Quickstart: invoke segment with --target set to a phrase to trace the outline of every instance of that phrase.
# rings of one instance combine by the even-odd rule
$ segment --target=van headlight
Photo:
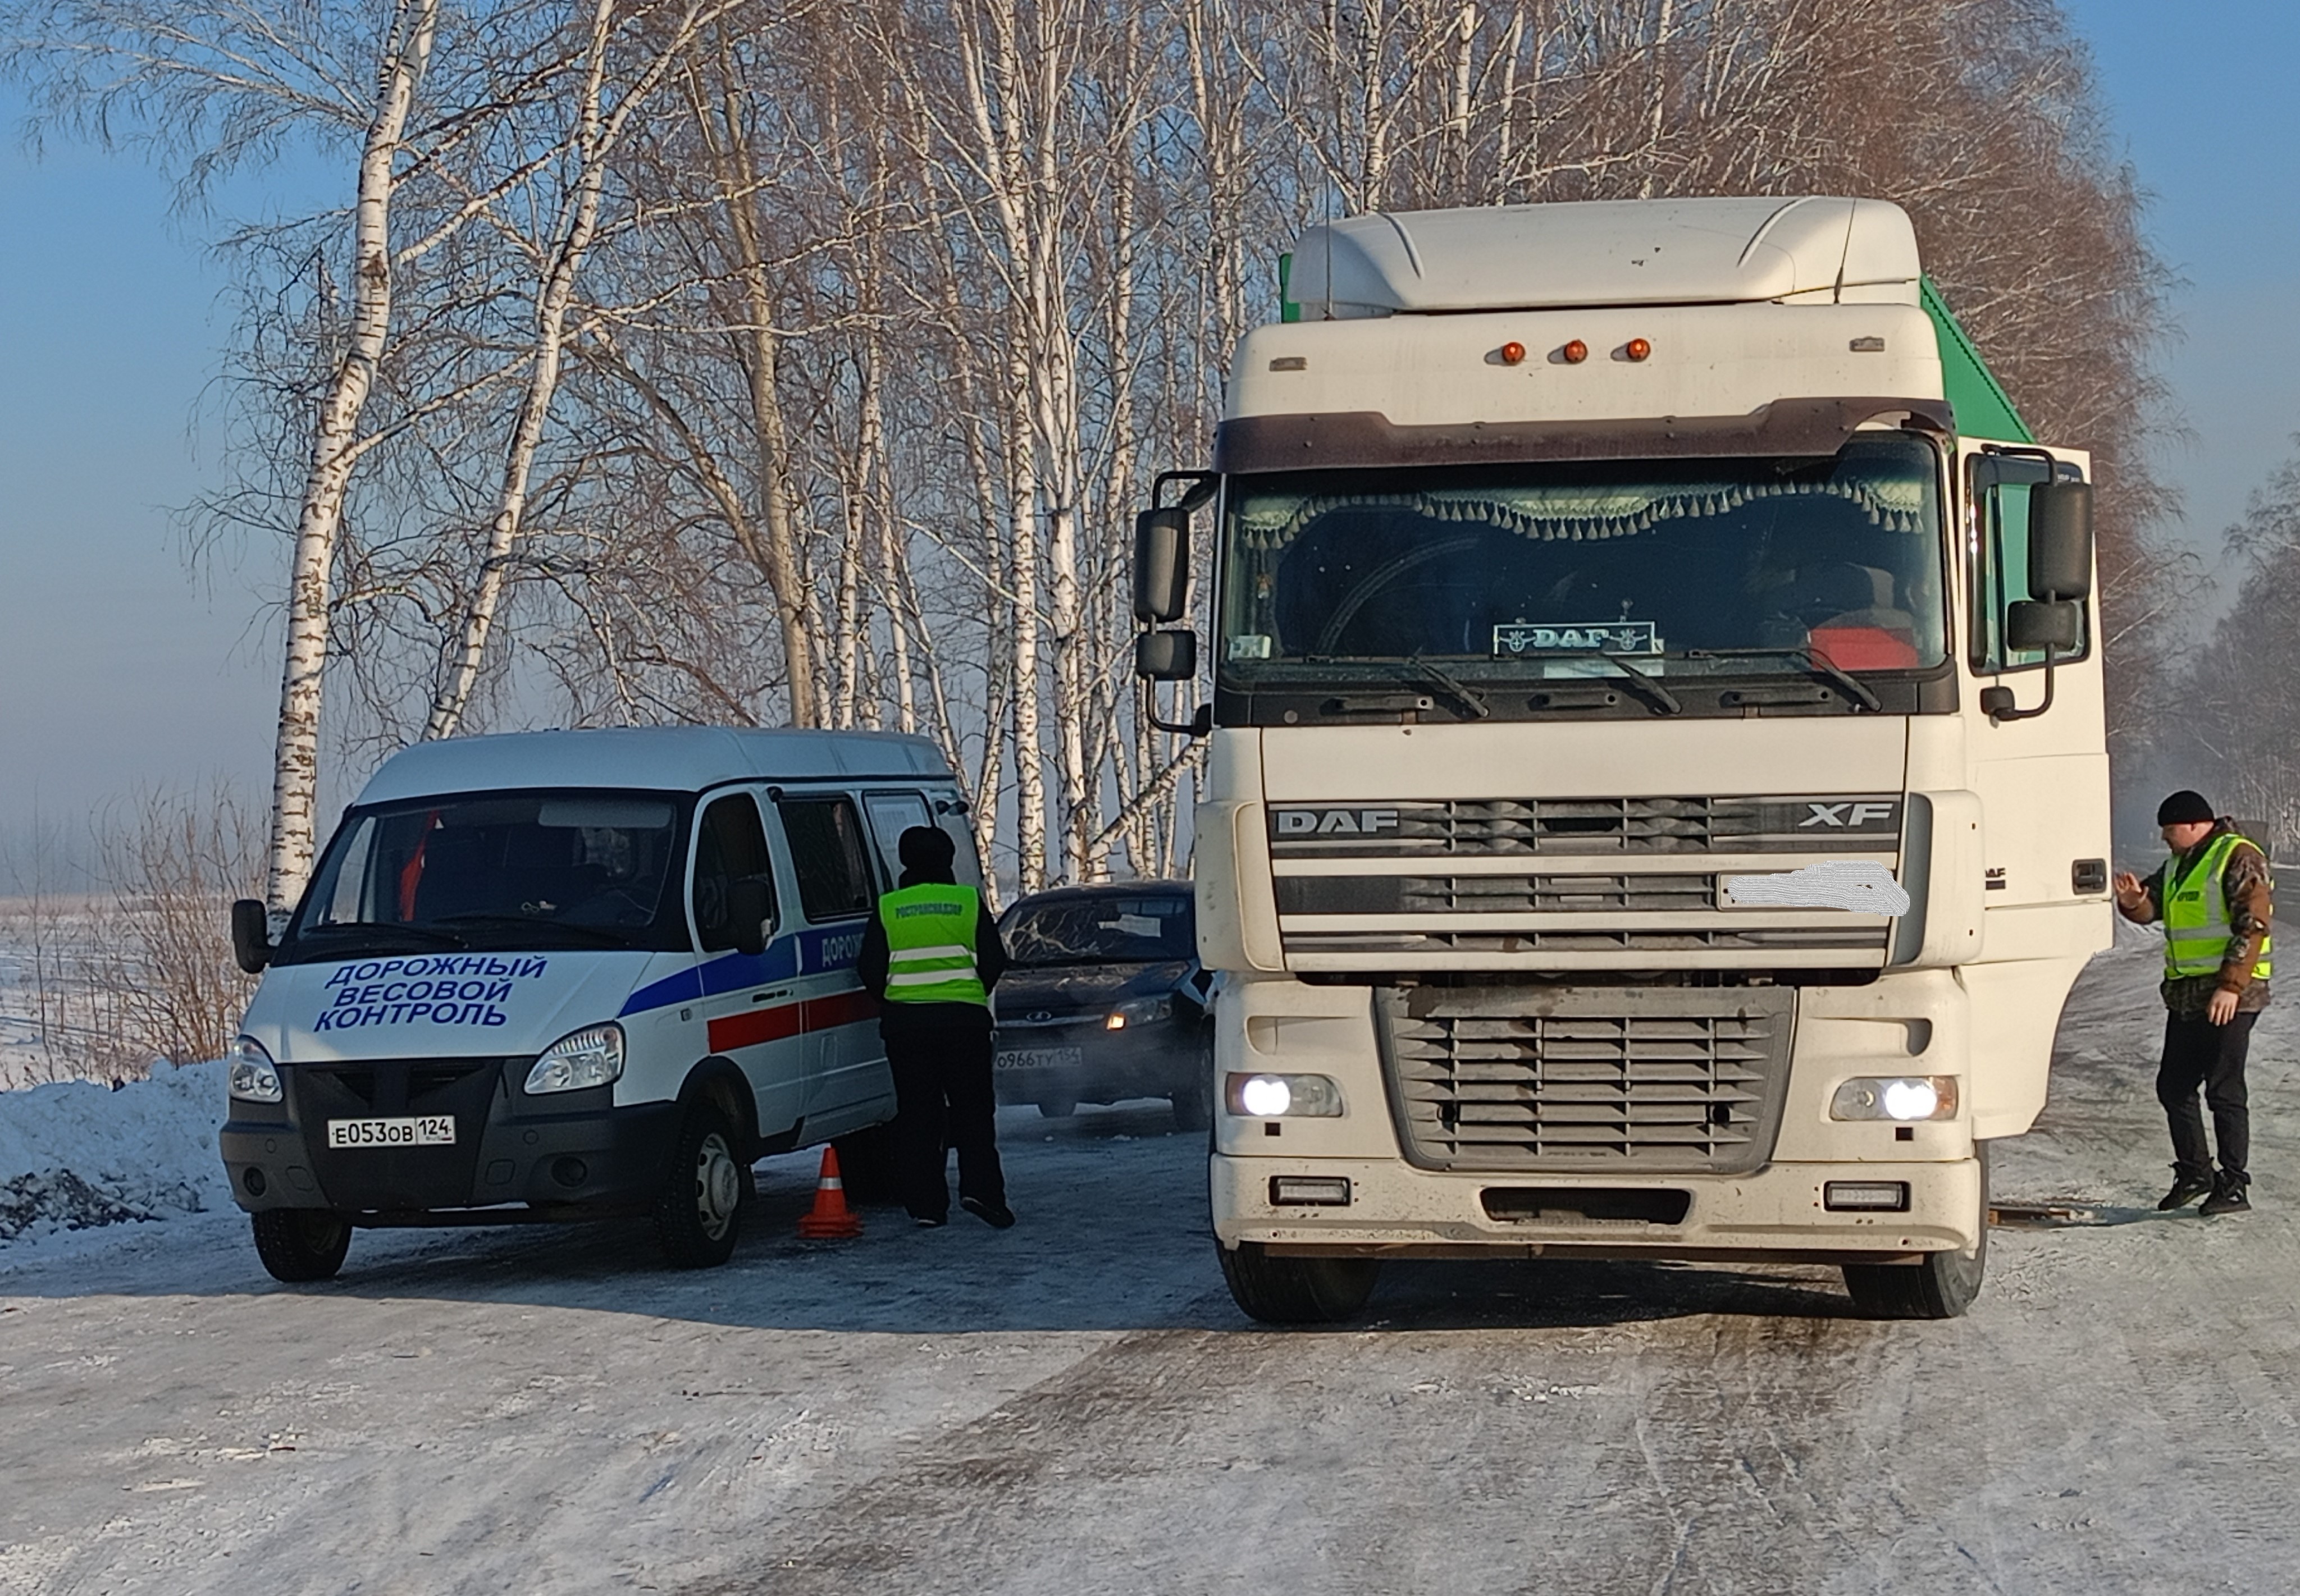
[[[1833,1093],[1829,1116],[1836,1120],[1882,1120],[1900,1122],[1953,1119],[1959,1107],[1958,1082],[1954,1076],[1860,1077],[1844,1082]]]
[[[1105,1029],[1114,1031],[1152,1024],[1170,1017],[1173,1009],[1171,996],[1131,1000],[1119,1004],[1107,1016],[1104,1022]]]
[[[228,1091],[231,1098],[257,1103],[278,1103],[283,1101],[283,1091],[279,1073],[268,1052],[252,1037],[242,1035],[236,1041],[228,1056],[230,1063]]]
[[[586,1027],[560,1039],[539,1055],[526,1078],[523,1092],[534,1095],[569,1092],[611,1084],[621,1078],[624,1062],[624,1038],[620,1027],[612,1022]]]
[[[1236,1116],[1267,1119],[1286,1117],[1340,1117],[1344,1111],[1339,1086],[1330,1078],[1321,1075],[1260,1073],[1246,1074],[1232,1073],[1226,1076],[1226,1101],[1229,1112]]]

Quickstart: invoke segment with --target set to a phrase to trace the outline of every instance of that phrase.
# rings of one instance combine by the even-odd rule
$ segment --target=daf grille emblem
[[[1288,838],[1334,835],[1372,836],[1396,833],[1399,826],[1399,810],[1395,808],[1287,808],[1274,810],[1274,825],[1277,835]]]

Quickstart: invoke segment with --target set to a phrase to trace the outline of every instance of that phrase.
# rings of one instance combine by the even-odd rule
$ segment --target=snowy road
[[[2148,1085],[2158,1015],[2144,947],[2096,965],[2072,1006],[2045,1126],[1998,1152],[1998,1197],[2088,1209],[2079,1226],[1997,1230],[1985,1294],[1964,1321],[1893,1326],[1851,1319],[1835,1276],[1589,1265],[1393,1266],[1363,1324],[1336,1334],[1256,1331],[1228,1302],[1205,1241],[1202,1140],[1165,1134],[1162,1110],[1004,1119],[1020,1228],[914,1233],[878,1212],[862,1243],[824,1249],[788,1239],[808,1195],[806,1160],[762,1166],[763,1202],[733,1267],[701,1276],[659,1270],[641,1229],[361,1234],[339,1283],[296,1292],[271,1284],[229,1213],[0,1250],[0,1592],[698,1591],[735,1592],[2286,1592],[2300,1584],[2300,1023],[2282,1008],[2261,1025],[2253,1076],[2262,1210],[2238,1220],[2155,1216],[2168,1153]]]

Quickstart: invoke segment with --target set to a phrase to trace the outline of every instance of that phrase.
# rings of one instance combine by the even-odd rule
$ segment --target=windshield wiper
[[[1663,713],[1677,714],[1682,711],[1682,702],[1659,681],[1629,663],[1628,655],[1599,649],[1546,650],[1539,653],[1540,659],[1596,659],[1604,661],[1615,667],[1621,677]]]
[[[1492,712],[1483,695],[1441,668],[1417,654],[1406,657],[1403,662],[1410,669],[1452,695],[1476,719],[1489,718]]]
[[[1812,672],[1839,688],[1845,694],[1870,711],[1882,711],[1883,702],[1867,686],[1807,644],[1796,646],[1688,650],[1684,657],[1690,659],[1788,658],[1801,661]]]
[[[603,927],[518,914],[483,912],[468,912],[441,917],[438,924],[511,928],[522,932],[546,931],[589,937],[602,946],[629,947],[631,943],[629,935]]]
[[[362,940],[388,939],[395,937],[412,939],[419,947],[464,947],[469,944],[456,934],[423,926],[354,921],[325,924],[305,927],[295,933],[295,942],[329,936],[357,936]]]

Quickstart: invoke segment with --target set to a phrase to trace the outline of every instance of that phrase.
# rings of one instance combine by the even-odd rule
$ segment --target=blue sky
[[[169,189],[134,161],[58,144],[35,162],[12,138],[0,140],[0,839],[20,830],[36,810],[70,825],[92,807],[143,786],[221,778],[258,796],[265,791],[277,676],[265,598],[277,581],[278,551],[259,546],[194,578],[171,513],[217,475],[215,439],[202,401],[230,329],[221,270],[204,248],[208,221],[171,220]],[[2187,493],[2186,536],[2212,555],[2253,487],[2288,453],[2300,417],[2300,106],[2286,79],[2300,55],[2300,8],[2285,0],[2236,0],[2176,7],[2154,0],[2062,0],[2095,54],[2121,148],[2154,196],[2149,232],[2186,283],[2175,303],[2183,334],[2164,363],[2190,443],[2166,445],[2161,462]],[[272,209],[261,185],[244,182],[223,196],[226,208]],[[0,120],[12,129],[19,106],[0,96]]]

